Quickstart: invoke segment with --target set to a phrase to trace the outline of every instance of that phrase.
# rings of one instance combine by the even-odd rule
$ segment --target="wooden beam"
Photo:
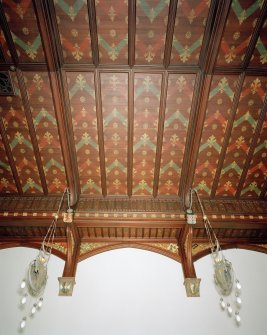
[[[158,193],[159,177],[160,173],[161,157],[162,152],[163,136],[164,131],[165,113],[167,96],[168,84],[168,73],[169,72],[165,71],[162,77],[161,94],[160,100],[159,115],[158,127],[157,138],[156,154],[155,161],[154,180],[153,187],[153,197],[157,197]]]
[[[87,0],[88,12],[89,22],[89,26],[91,38],[91,42],[92,56],[93,63],[96,68],[99,64],[99,57],[98,38],[97,28],[96,15],[95,0]]]
[[[258,19],[251,38],[248,46],[246,50],[246,52],[243,63],[242,65],[244,70],[248,67],[255,48],[256,44],[262,28],[267,16],[267,0],[265,0],[263,5],[261,11],[260,15]]]
[[[192,253],[192,245],[193,229],[192,225],[186,224],[180,236],[177,240],[179,249],[179,254],[180,254],[184,278],[196,278],[196,274],[193,262]]]
[[[259,117],[251,143],[244,167],[243,168],[242,172],[235,197],[239,198],[248,172],[254,153],[261,130],[264,122],[266,118],[267,110],[267,96],[265,96],[265,100]]]
[[[96,103],[97,128],[98,134],[99,156],[100,164],[101,178],[102,194],[104,197],[107,195],[106,176],[105,158],[104,141],[103,123],[102,106],[101,84],[101,80],[99,71],[96,69],[94,72],[95,89]]]
[[[49,72],[50,83],[51,87],[56,116],[58,123],[58,128],[61,145],[67,180],[71,196],[71,206],[76,206],[80,192],[78,169],[71,121],[70,108],[67,92],[66,82],[64,77],[64,73],[60,70],[63,63],[61,46],[58,29],[57,29],[55,13],[53,5],[50,0],[43,1],[41,0],[34,0],[36,15],[43,44]]]
[[[130,68],[134,67],[135,61],[135,45],[136,25],[136,0],[129,0],[128,5],[128,63]]]
[[[223,143],[220,155],[217,166],[217,169],[214,178],[211,192],[211,196],[212,198],[216,195],[216,191],[218,186],[220,176],[223,166],[226,154],[232,131],[235,117],[237,110],[242,89],[245,77],[245,73],[242,73],[239,77],[235,93],[231,110],[226,129],[224,139],[224,143]]]
[[[170,0],[168,17],[168,21],[166,33],[165,47],[164,54],[163,64],[165,68],[169,68],[168,67],[170,64],[171,55],[173,38],[175,23],[176,18],[177,6],[178,0]]]
[[[5,129],[2,118],[2,116],[0,116],[0,132],[3,143],[9,163],[12,173],[14,179],[19,195],[23,195],[23,192],[21,184],[18,173],[16,167],[16,166],[11,149],[10,148],[8,139],[6,134]]]
[[[127,134],[128,140],[127,161],[127,192],[129,197],[133,196],[132,195],[133,170],[133,143],[134,121],[134,74],[133,70],[129,70],[128,81],[128,136]]]
[[[42,162],[37,140],[31,112],[31,109],[28,96],[27,90],[25,85],[24,78],[22,73],[18,68],[16,71],[18,82],[19,87],[24,108],[26,118],[30,136],[36,162],[40,178],[41,184],[43,189],[44,195],[48,195],[48,190]]]

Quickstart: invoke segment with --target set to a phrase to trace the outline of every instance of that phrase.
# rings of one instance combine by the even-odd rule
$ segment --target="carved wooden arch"
[[[40,248],[40,243],[30,242],[21,242],[15,241],[17,242],[6,242],[0,243],[0,250],[5,249],[18,247],[22,247],[31,248],[39,250]],[[52,249],[52,254],[58,257],[64,261],[66,261],[66,255],[62,252],[58,250],[54,249]]]
[[[101,253],[113,250],[125,248],[131,248],[144,250],[152,252],[163,255],[176,261],[181,264],[181,259],[177,251],[177,254],[176,254],[169,252],[151,245],[135,243],[115,243],[117,244],[106,245],[87,252],[79,256],[78,262],[84,261],[86,259]]]
[[[267,247],[259,246],[261,245],[252,244],[230,243],[232,244],[227,244],[221,245],[221,249],[223,250],[234,249],[242,249],[252,251],[254,251],[267,254]],[[194,262],[210,254],[210,249],[208,246],[207,249],[203,250],[199,252],[195,255],[193,256],[193,260]]]

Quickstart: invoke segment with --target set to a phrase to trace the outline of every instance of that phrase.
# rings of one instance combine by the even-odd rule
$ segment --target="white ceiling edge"
[[[64,263],[58,258],[52,255],[49,265],[49,278],[44,297],[44,303],[43,307],[28,324],[22,334],[33,335],[45,335],[49,334],[66,335],[80,334],[101,335],[161,335],[165,334],[174,335],[210,334],[223,335],[227,334],[258,335],[264,334],[267,328],[266,306],[267,294],[266,286],[267,278],[267,255],[245,250],[228,250],[224,252],[226,257],[232,262],[236,273],[242,285],[242,295],[243,305],[240,313],[242,320],[242,325],[238,328],[233,320],[221,311],[219,305],[219,297],[213,285],[212,264],[209,255],[195,263],[197,275],[201,278],[201,298],[186,298],[181,267],[179,263],[160,255],[142,250],[128,248],[111,251],[94,256],[80,263],[77,270],[76,283],[72,297],[58,297],[58,277],[62,275]],[[18,288],[29,262],[35,258],[37,250],[25,248],[0,249],[0,335],[13,335],[18,334],[18,325],[23,316],[19,308],[19,299]]]

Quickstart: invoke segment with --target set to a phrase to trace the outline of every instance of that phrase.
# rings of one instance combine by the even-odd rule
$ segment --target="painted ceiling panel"
[[[96,5],[97,25],[98,35],[99,53],[100,63],[107,64],[111,63],[114,64],[126,64],[128,61],[128,1],[122,0],[118,0],[114,2],[113,0],[100,0],[96,1]]]
[[[178,194],[179,184],[185,147],[189,119],[192,99],[193,95],[195,79],[195,75],[190,75],[170,74],[168,80],[168,87],[166,104],[163,141],[160,172],[159,183],[159,195],[167,195],[171,194],[176,195]]]
[[[0,136],[0,192],[7,193],[17,193],[17,189],[15,184],[11,170],[8,159],[6,155],[5,148],[3,144],[1,134]]]
[[[198,64],[199,55],[201,48],[203,37],[205,27],[209,8],[210,1],[204,0],[181,0],[183,1],[178,1],[173,41],[171,57],[171,64]]]
[[[253,196],[255,197],[260,196],[267,176],[267,120],[265,119],[262,129],[255,148],[253,157],[249,168],[243,188],[241,192],[241,196]],[[265,117],[266,119],[266,114]]]
[[[15,91],[15,96],[0,97],[1,114],[5,128],[5,131],[9,140],[10,149],[11,149],[21,184],[24,193],[43,193],[43,191],[40,180],[37,167],[30,135],[29,132],[25,114],[23,106],[16,76],[13,72],[11,75]]]
[[[7,20],[12,34],[13,41],[15,45],[16,50],[21,62],[44,62],[45,60],[40,33],[39,34],[38,26],[36,18],[32,1],[28,0],[16,0],[18,1],[10,0],[2,1],[5,14]]]
[[[165,41],[168,18],[169,0],[141,0],[137,1],[136,12],[136,37],[135,52],[136,64],[162,64],[163,62]]]
[[[103,125],[106,169],[107,191],[108,194],[127,194],[127,148],[128,112],[128,73],[101,73],[102,112],[103,116]]]
[[[223,36],[217,61],[217,65],[241,65],[244,59],[247,47],[249,43],[258,18],[260,14],[263,0],[258,1],[252,0],[233,0]]]
[[[81,191],[83,194],[98,195],[102,195],[99,158],[99,153],[97,129],[96,107],[95,100],[94,77],[93,73],[81,72],[83,73],[73,72],[67,72],[68,85],[69,91],[69,96],[71,107],[73,128],[79,173]]]
[[[134,133],[133,156],[133,195],[151,195],[153,191],[154,169],[157,140],[158,122],[162,74],[153,74],[135,73],[134,94],[134,99],[135,103],[134,114]]]
[[[57,124],[51,92],[51,88],[49,82],[49,77],[47,72],[24,72],[24,76],[28,95],[36,134],[40,153],[49,193],[62,193],[66,187],[65,171],[59,138]]]
[[[231,113],[231,109],[233,104],[234,94],[236,86],[237,76],[233,76],[215,75],[212,80],[206,114],[199,150],[196,170],[194,180],[194,186],[198,191],[200,195],[207,196],[211,195],[214,179],[225,138],[225,132]]]
[[[60,38],[62,46],[64,60],[68,63],[92,63],[91,40],[89,30],[89,24],[87,2],[86,0],[54,0],[55,7],[57,18],[58,27],[60,34]]]
[[[253,138],[266,93],[267,85],[267,78],[263,77],[247,77],[243,86],[238,107],[233,126],[231,137],[228,146],[217,190],[216,195],[233,196],[236,194],[241,175],[246,161],[248,152]]]
[[[254,52],[251,59],[250,66],[255,67],[260,67],[265,66],[266,68],[267,60],[267,19],[266,19],[258,39],[256,45]]]

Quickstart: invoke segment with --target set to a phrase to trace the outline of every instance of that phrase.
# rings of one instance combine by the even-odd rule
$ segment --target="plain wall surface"
[[[236,327],[234,320],[221,311],[219,304],[219,297],[213,283],[213,272],[211,259],[208,255],[195,263],[197,275],[201,278],[201,298],[187,298],[184,290],[181,265],[173,260],[160,255],[142,250],[132,249],[120,249],[96,255],[78,264],[76,283],[72,297],[58,297],[58,277],[62,276],[64,264],[59,258],[52,256],[49,265],[49,278],[45,293],[42,311],[37,313],[33,319],[29,321],[23,333],[29,335],[78,335],[82,334],[99,335],[175,335],[210,334],[223,335],[228,334],[257,335],[266,334],[267,324],[267,311],[265,303],[267,299],[267,255],[245,250],[232,250],[224,251],[225,256],[231,261],[242,286],[242,295],[243,305],[240,313],[243,325]],[[0,335],[9,335],[18,334],[18,325],[24,314],[19,310],[19,299],[18,288],[28,265],[37,255],[37,250],[25,248],[0,249]]]

